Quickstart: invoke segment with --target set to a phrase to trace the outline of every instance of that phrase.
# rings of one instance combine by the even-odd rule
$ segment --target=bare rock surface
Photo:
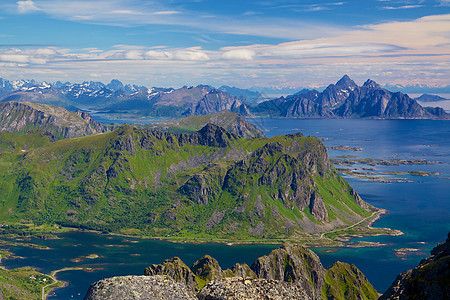
[[[159,275],[155,276],[121,276],[103,279],[91,285],[84,299],[89,300],[120,299],[134,300],[138,299],[171,300],[191,300],[196,299],[192,292],[188,290],[185,284],[176,282],[170,276],[164,276]]]
[[[276,280],[264,279],[254,279],[238,277],[228,278],[219,281],[212,281],[203,288],[197,296],[198,299],[203,300],[219,300],[226,299],[231,300],[250,299],[269,299],[278,300],[295,299],[299,300],[304,299],[311,299],[301,287],[290,283]]]

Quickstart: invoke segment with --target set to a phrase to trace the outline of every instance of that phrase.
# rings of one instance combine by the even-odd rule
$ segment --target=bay
[[[344,155],[353,155],[358,158],[399,159],[424,159],[441,163],[425,165],[375,166],[378,172],[394,171],[398,172],[419,171],[440,173],[440,175],[421,177],[423,176],[401,175],[411,182],[386,183],[374,182],[342,175],[355,188],[364,200],[377,207],[386,209],[390,212],[375,223],[373,227],[387,227],[400,230],[406,235],[391,237],[381,236],[360,239],[387,244],[381,247],[363,248],[312,249],[320,256],[325,268],[338,260],[355,264],[364,273],[379,292],[384,292],[395,278],[397,274],[417,265],[437,243],[444,241],[450,228],[450,168],[450,121],[416,120],[403,120],[295,119],[256,118],[248,119],[264,130],[267,136],[292,133],[300,131],[306,136],[310,135],[322,138],[327,147],[344,145],[363,149],[359,151],[328,150],[329,156],[334,159]],[[91,283],[102,278],[121,275],[138,275],[143,274],[145,267],[177,255],[189,265],[205,254],[209,254],[217,259],[223,268],[229,268],[237,262],[251,263],[258,257],[268,253],[278,245],[259,245],[231,246],[216,244],[177,244],[161,241],[126,238],[118,236],[110,236],[84,232],[70,232],[60,235],[61,239],[55,240],[32,240],[32,242],[51,247],[50,251],[20,247],[9,247],[13,253],[21,258],[6,260],[1,263],[8,268],[24,266],[32,266],[45,273],[65,267],[88,267],[96,269],[91,272],[75,270],[58,273],[57,278],[68,282],[69,286],[54,291],[50,299],[82,299],[87,289]],[[418,250],[404,257],[398,257],[394,251],[402,248],[412,248]],[[70,261],[91,254],[98,254],[99,258]],[[356,163],[355,168],[365,167]]]

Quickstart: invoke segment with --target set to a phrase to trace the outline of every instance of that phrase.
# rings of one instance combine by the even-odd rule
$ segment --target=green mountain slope
[[[64,225],[132,234],[142,234],[155,237],[177,236],[181,239],[225,239],[234,240],[270,238],[299,238],[353,224],[372,214],[376,209],[363,201],[344,179],[335,172],[328,158],[325,147],[317,138],[295,134],[270,138],[243,139],[215,125],[209,124],[199,131],[189,134],[179,134],[139,129],[126,125],[104,134],[58,141],[35,149],[12,152],[8,150],[1,151],[0,162],[3,167],[0,171],[0,218],[6,222],[27,222]]]
[[[185,118],[173,120],[166,122],[147,124],[133,124],[133,126],[143,129],[151,129],[171,132],[174,133],[190,133],[199,130],[209,123],[211,123],[221,127],[232,133],[236,134],[240,137],[250,138],[257,137],[264,137],[264,133],[257,127],[249,122],[241,115],[227,110],[224,110],[216,113],[199,116],[190,116]]]

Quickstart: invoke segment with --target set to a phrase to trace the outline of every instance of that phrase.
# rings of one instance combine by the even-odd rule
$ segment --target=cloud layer
[[[450,77],[450,14],[431,15],[404,21],[394,21],[354,26],[335,25],[307,20],[275,17],[261,17],[258,12],[247,11],[240,16],[218,16],[194,12],[181,5],[175,6],[176,1],[169,1],[170,6],[161,1],[77,0],[24,0],[5,7],[21,16],[44,15],[56,19],[82,23],[107,25],[116,28],[131,26],[140,30],[150,23],[165,26],[165,30],[181,30],[211,33],[213,37],[200,35],[197,40],[204,44],[212,43],[212,47],[179,47],[126,45],[122,44],[109,47],[86,47],[6,46],[0,47],[0,57],[1,77],[59,80],[61,76],[83,80],[89,77],[106,81],[113,77],[142,84],[163,86],[204,83],[217,85],[230,84],[241,86],[301,86],[327,83],[347,72],[357,79],[371,77],[383,83],[410,83],[420,79],[420,83],[447,84]],[[332,2],[319,5],[294,4],[290,1],[272,1],[265,4],[267,10],[312,11],[330,10],[346,5],[346,2]],[[397,1],[379,0],[379,9],[389,11],[418,9],[424,5],[422,1]],[[256,36],[268,37],[271,42],[254,43],[245,39]],[[225,35],[239,36],[240,42],[219,39]],[[450,2],[446,0],[434,2],[439,6],[448,7]]]

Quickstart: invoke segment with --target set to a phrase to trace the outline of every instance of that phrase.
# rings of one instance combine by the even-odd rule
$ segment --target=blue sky
[[[0,5],[0,77],[16,80],[21,78],[51,81],[55,80],[78,82],[86,80],[107,81],[116,78],[128,83],[142,84],[148,86],[174,86],[205,84],[219,86],[223,84],[245,87],[307,87],[322,86],[337,80],[344,74],[348,74],[360,84],[369,77],[383,84],[425,84],[439,86],[450,84],[450,0],[376,0],[354,1],[232,0],[222,1],[200,0],[189,1],[177,0],[155,1],[131,0],[27,0],[19,1],[1,0]]]

